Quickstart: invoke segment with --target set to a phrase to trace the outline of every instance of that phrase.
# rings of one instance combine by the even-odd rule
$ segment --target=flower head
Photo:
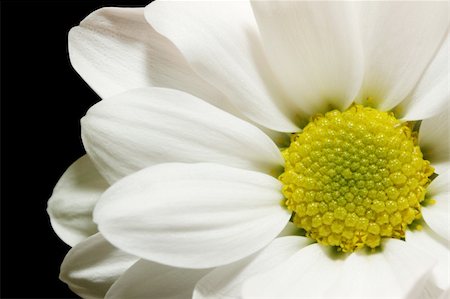
[[[102,9],[90,15],[68,35],[72,65],[102,98],[82,119],[82,139],[88,155],[75,163],[63,176],[49,202],[49,213],[56,232],[74,247],[63,264],[62,278],[82,295],[90,295],[98,280],[94,273],[101,273],[102,291],[94,296],[127,297],[152,297],[170,281],[175,291],[163,295],[190,294],[197,298],[240,297],[300,298],[319,297],[354,297],[437,298],[448,294],[449,239],[448,182],[449,153],[448,112],[448,3],[444,2],[153,2],[143,9]],[[150,284],[141,279],[149,270],[157,278]],[[78,260],[87,261],[80,267],[73,269]]]

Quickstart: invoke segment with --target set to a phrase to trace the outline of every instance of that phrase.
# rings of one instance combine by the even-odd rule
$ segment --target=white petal
[[[92,13],[81,22],[79,26],[72,28],[69,34],[69,53],[72,65],[87,83],[104,99],[131,89],[152,86],[165,87],[183,90],[208,101],[213,104],[230,111],[229,106],[223,95],[198,76],[191,68],[176,47],[168,40],[156,32],[145,20],[143,8],[102,8]]]
[[[435,196],[441,194],[450,192],[449,191],[449,182],[450,170],[448,170],[440,174],[433,180],[428,188],[428,194],[432,196]]]
[[[195,289],[193,299],[205,299],[209,298],[213,299],[224,298],[239,298],[241,292],[241,288],[246,279],[256,274],[266,271],[275,267],[283,261],[289,258],[299,250],[305,246],[310,244],[312,240],[308,238],[293,236],[278,238],[262,250],[246,258],[231,264],[217,268],[208,274],[199,281]]]
[[[352,3],[301,1],[254,1],[252,5],[261,34],[265,50],[273,68],[290,98],[295,100],[299,108],[311,115],[318,112],[325,112],[333,108],[345,109],[352,103],[360,88],[364,73],[362,50],[356,18]]]
[[[255,127],[186,93],[175,90],[156,88],[131,90],[106,101],[102,101],[91,108],[82,120],[82,138],[87,151],[100,171],[110,183],[126,175],[151,165],[167,162],[214,162],[237,167],[270,173],[282,166],[284,162],[279,150],[269,137]]]
[[[381,253],[371,253],[361,252],[349,255],[338,278],[326,293],[327,298],[350,296],[346,298],[400,298],[409,299],[420,298],[420,294],[429,278],[430,271],[436,262],[434,258],[427,256],[421,251],[413,248],[403,241],[393,239],[385,240]]]
[[[431,118],[422,121],[419,133],[419,144],[425,159],[429,160],[434,168],[436,173],[440,174],[450,170],[450,146],[449,117],[450,107],[443,110],[442,113]]]
[[[445,109],[449,109],[450,95],[449,79],[450,67],[449,53],[450,41],[449,39],[450,35],[447,34],[447,37],[434,59],[427,69],[413,92],[396,110],[404,120],[416,120],[428,118],[438,114]]]
[[[114,247],[105,240],[99,232],[74,247],[67,254],[61,266],[60,279],[69,285],[70,289],[83,298],[103,298],[110,287],[126,270],[138,260],[137,257],[127,254],[120,250]]]
[[[288,222],[287,224],[277,237],[290,236],[300,236],[300,234],[302,231],[302,229],[301,229],[291,222]]]
[[[261,173],[208,163],[194,164],[168,163],[150,167],[122,179],[105,192],[94,210],[94,220],[99,224],[99,229],[111,243],[124,250],[146,259],[173,266],[191,268],[208,268],[229,263],[249,255],[267,245],[284,228],[291,215],[280,203],[282,198],[280,182],[272,177]]]
[[[450,197],[450,192],[445,193],[447,194],[442,194],[439,196],[434,197],[436,203],[432,205],[422,208],[422,214],[424,219],[429,226],[438,234],[443,238],[450,241],[450,203],[449,205]]]
[[[246,281],[243,286],[243,298],[252,297],[270,298],[274,297],[279,298],[299,297],[301,296],[305,298],[313,297],[315,298],[323,296],[323,292],[338,278],[338,274],[339,266],[343,263],[343,259],[331,259],[320,245],[316,244],[312,244],[302,249],[290,258],[284,261],[274,268],[253,276]]]
[[[243,292],[244,298],[253,298],[257,297],[266,298],[291,298],[295,297],[310,298],[408,298],[417,287],[423,286],[423,281],[427,278],[427,274],[432,265],[432,261],[423,257],[421,252],[408,247],[403,241],[391,240],[386,244],[381,252],[370,254],[362,251],[345,256],[333,255],[331,248],[324,248],[317,244],[309,245],[277,267],[264,273],[255,276],[249,279],[244,283]]]
[[[52,227],[58,236],[68,245],[73,246],[97,232],[97,227],[92,218],[92,212],[97,201],[101,195],[109,186],[108,184],[98,172],[87,155],[85,155],[72,164],[65,172],[59,180],[54,189],[53,193],[48,202],[48,206],[47,211],[49,215]]]
[[[438,298],[440,294],[450,287],[450,273],[449,269],[450,263],[450,254],[449,243],[434,233],[426,224],[421,231],[416,230],[414,231],[407,230],[406,235],[406,242],[408,245],[423,251],[425,256],[433,257],[438,261],[432,270],[429,282],[425,287],[426,291],[432,295],[432,298]]]
[[[447,289],[447,290],[443,293],[442,294],[439,298],[440,299],[448,299],[450,296],[450,287],[448,288]]]
[[[436,201],[435,203],[422,207],[422,214],[425,221],[430,227],[433,231],[440,235],[443,238],[450,242],[450,176],[448,171],[434,179],[428,189],[428,196]]]
[[[139,260],[124,273],[112,286],[106,295],[106,299],[143,298],[172,299],[182,299],[191,298],[195,285],[202,277],[210,271],[210,269],[190,269],[176,268],[144,260]]]
[[[236,108],[253,121],[274,130],[289,132],[297,131],[298,127],[292,122],[294,111],[288,110],[282,94],[262,52],[257,28],[249,2],[240,1],[202,2],[163,2],[155,1],[146,7],[145,16],[151,25],[160,33],[171,40],[181,51],[195,71],[206,80],[225,94]]]
[[[427,67],[431,62],[442,42],[448,29],[449,21],[448,2],[408,1],[371,1],[369,2],[358,2],[360,18],[362,42],[365,49],[365,64],[366,72],[360,96],[360,102],[371,105],[383,110],[389,110],[406,98],[414,88]]]

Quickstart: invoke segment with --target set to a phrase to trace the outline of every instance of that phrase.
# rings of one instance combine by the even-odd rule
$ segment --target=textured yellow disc
[[[294,214],[292,221],[299,227],[304,229],[307,235],[322,244],[340,247],[341,251],[348,252],[366,246],[373,248],[378,246],[382,238],[403,238],[408,225],[421,218],[420,205],[424,198],[426,188],[434,171],[428,161],[424,160],[415,138],[407,124],[399,121],[390,113],[358,105],[354,105],[343,113],[336,110],[315,117],[301,132],[292,135],[290,146],[282,152],[285,160],[285,171],[279,178],[283,185],[283,193],[286,199],[285,204]]]

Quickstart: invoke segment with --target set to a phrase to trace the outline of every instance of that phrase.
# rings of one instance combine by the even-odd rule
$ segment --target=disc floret
[[[282,151],[285,161],[285,171],[279,178],[283,185],[282,191],[286,199],[285,203],[288,209],[293,212],[292,222],[306,231],[306,235],[325,245],[336,246],[346,253],[366,246],[373,248],[379,246],[382,238],[404,238],[407,226],[417,219],[421,219],[420,204],[424,198],[426,189],[434,170],[423,157],[414,134],[408,124],[398,120],[390,113],[359,105],[354,105],[344,112],[334,110],[322,115],[315,116],[302,132],[292,134],[290,146]]]

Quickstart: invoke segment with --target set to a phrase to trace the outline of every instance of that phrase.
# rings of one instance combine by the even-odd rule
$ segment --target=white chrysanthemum
[[[449,95],[448,42],[449,23],[448,2],[155,2],[143,9],[106,8],[94,12],[68,34],[72,65],[102,98],[82,120],[82,136],[87,155],[73,164],[62,177],[50,199],[48,210],[55,232],[72,247],[62,266],[61,278],[80,296],[95,298],[183,298],[193,293],[194,298],[447,298],[449,290],[450,231],[449,208]]]

